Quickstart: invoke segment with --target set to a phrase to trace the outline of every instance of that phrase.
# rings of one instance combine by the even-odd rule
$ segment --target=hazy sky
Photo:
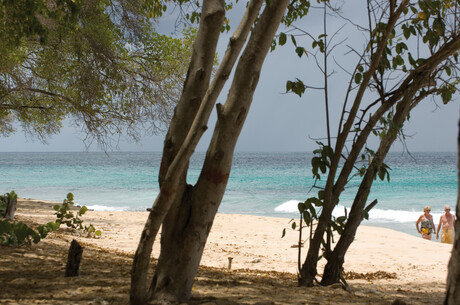
[[[288,42],[286,46],[268,54],[249,114],[236,148],[239,152],[260,151],[280,152],[301,151],[310,152],[316,148],[315,140],[326,137],[325,112],[321,91],[308,91],[301,98],[292,94],[284,94],[286,81],[298,78],[313,86],[322,86],[322,76],[314,65],[313,56],[299,58],[294,52],[292,45]],[[405,134],[412,136],[406,139],[406,143],[410,151],[457,151],[457,142],[459,111],[459,96],[449,104],[445,105],[438,101],[437,105],[431,100],[425,100],[411,114],[411,120],[405,126]],[[47,144],[42,144],[37,140],[27,139],[21,131],[8,138],[0,138],[0,151],[85,151],[85,146],[82,140],[85,135],[67,125],[61,133],[50,138]],[[332,134],[336,133],[338,126],[333,123],[338,120],[345,93],[343,89],[348,83],[348,76],[332,63],[329,71],[335,71],[330,80]],[[164,135],[146,136],[138,143],[122,141],[119,146],[120,151],[161,151]],[[356,55],[346,54],[346,44],[357,43],[358,50],[363,45],[348,36],[353,30],[347,27],[339,33],[347,40],[335,52],[334,57],[344,65],[350,67],[356,63]],[[321,32],[321,14],[312,15],[301,25],[318,36]],[[198,146],[197,151],[204,151],[214,128],[215,115],[214,113],[205,136]],[[224,53],[229,36],[220,40],[218,51],[221,57]],[[329,29],[342,26],[343,21],[331,19]],[[311,40],[297,38],[298,45],[311,46]],[[229,87],[229,83],[218,101],[224,103]],[[391,150],[396,151],[402,150],[401,143],[396,143]],[[173,17],[167,17],[159,25],[171,23]],[[93,144],[89,150],[98,150],[97,145]],[[233,17],[231,22],[235,22],[237,18]],[[286,31],[282,26],[280,30]]]

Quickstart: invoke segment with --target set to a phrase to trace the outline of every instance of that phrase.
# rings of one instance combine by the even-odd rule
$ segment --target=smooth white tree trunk
[[[223,22],[224,1],[208,0],[203,3],[202,16],[194,51],[181,100],[178,104],[168,132],[166,136],[160,173],[160,192],[148,217],[133,263],[130,300],[131,304],[143,304],[153,299],[175,302],[186,300],[190,297],[193,282],[212,223],[225,190],[230,171],[234,148],[248,111],[257,85],[262,65],[289,2],[288,0],[277,0],[268,5],[254,27],[252,35],[238,64],[228,98],[224,106],[217,105],[218,119],[201,174],[196,185],[192,186],[186,184],[186,176],[189,160],[199,140],[207,127],[207,121],[217,98],[225,83],[253,25],[263,1],[255,0],[250,2],[240,25],[230,40],[228,49],[211,85],[209,81],[218,36]],[[147,274],[152,246],[161,224],[162,225],[161,252],[153,280],[147,292]]]

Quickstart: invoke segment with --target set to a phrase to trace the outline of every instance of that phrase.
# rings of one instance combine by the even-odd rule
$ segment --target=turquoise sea
[[[127,210],[142,211],[151,206],[158,192],[158,172],[162,153],[154,152],[113,152],[108,154],[88,152],[72,153],[0,153],[0,194],[15,190],[20,197],[62,201],[68,192],[74,193],[75,201],[96,210]],[[385,162],[392,168],[390,181],[375,181],[369,200],[378,199],[378,205],[370,212],[370,221],[364,221],[363,224],[386,227],[416,235],[415,223],[425,205],[431,205],[436,224],[443,211],[444,205],[449,204],[454,209],[456,204],[458,180],[456,153],[415,153],[411,155],[399,153],[391,153]],[[286,218],[286,223],[292,218],[298,218],[297,203],[314,195],[311,189],[313,182],[310,163],[312,153],[236,153],[227,189],[218,212],[281,217]],[[336,216],[343,214],[343,207],[349,207],[359,184],[359,178],[351,181],[335,212]],[[187,181],[192,184],[196,181],[205,153],[196,153],[192,159]]]

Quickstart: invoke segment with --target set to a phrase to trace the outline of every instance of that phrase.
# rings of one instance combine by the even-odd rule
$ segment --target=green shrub
[[[38,243],[41,239],[45,238],[50,231],[54,231],[58,229],[59,225],[57,223],[51,222],[39,226],[37,231],[20,221],[14,222],[7,220],[0,220],[0,245],[9,245],[16,246],[25,245],[29,246],[33,243]]]
[[[81,207],[77,212],[76,217],[70,209],[70,207],[74,205],[73,198],[73,194],[69,193],[61,206],[57,205],[53,206],[57,218],[55,222],[49,222],[46,224],[38,226],[37,230],[34,229],[19,221],[0,220],[0,245],[6,245],[17,246],[24,245],[29,246],[33,243],[37,243],[48,235],[49,232],[56,231],[63,222],[69,227],[86,232],[90,235],[99,236],[101,235],[101,231],[95,229],[94,225],[83,226],[83,221],[80,217],[88,210],[86,206]],[[4,195],[0,196],[0,216],[3,216],[5,212],[7,203],[10,198],[17,196],[13,191]]]
[[[96,236],[100,236],[102,231],[96,230],[92,224],[87,226],[83,226],[83,221],[80,217],[88,211],[86,205],[79,208],[75,216],[73,211],[71,211],[71,207],[74,206],[74,196],[72,193],[68,193],[67,196],[64,200],[62,205],[54,205],[53,209],[57,212],[55,214],[56,216],[56,223],[60,224],[65,224],[69,227],[76,229],[82,230],[86,232],[90,235],[94,234]]]

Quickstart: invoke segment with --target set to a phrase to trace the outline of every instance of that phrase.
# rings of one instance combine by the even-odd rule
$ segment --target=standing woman
[[[418,232],[421,234],[422,238],[429,240],[431,240],[431,236],[432,232],[436,234],[435,226],[433,222],[433,218],[431,214],[430,215],[431,207],[429,206],[425,206],[423,210],[425,212],[419,218],[416,223],[416,227]],[[421,223],[420,230],[419,227],[419,223]]]

